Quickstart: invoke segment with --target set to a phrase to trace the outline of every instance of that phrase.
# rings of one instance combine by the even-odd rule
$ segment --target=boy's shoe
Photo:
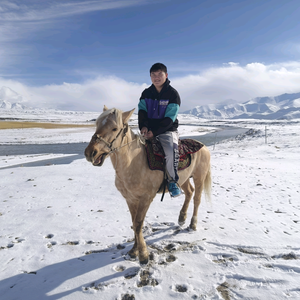
[[[175,182],[170,182],[168,185],[168,189],[171,196],[172,197],[177,197],[181,195],[181,190]]]

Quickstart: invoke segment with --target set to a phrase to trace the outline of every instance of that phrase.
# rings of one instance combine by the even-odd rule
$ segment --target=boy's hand
[[[152,131],[147,131],[149,130],[145,127],[144,126],[141,130],[141,135],[144,136],[145,139],[149,139],[153,138],[153,134]]]
[[[147,134],[148,135],[145,135],[146,140],[147,139],[150,139],[154,137],[152,136],[154,136],[152,131],[148,131]]]
[[[141,132],[141,135],[144,136],[148,133],[148,129],[145,127],[143,127],[140,132]]]

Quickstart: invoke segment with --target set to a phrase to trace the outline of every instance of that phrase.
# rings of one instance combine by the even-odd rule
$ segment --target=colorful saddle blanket
[[[164,159],[165,155],[162,147],[159,141],[158,142],[155,138],[151,140],[147,140],[145,146],[149,168],[152,170],[159,170],[164,171]],[[179,159],[178,170],[183,170],[191,165],[191,154],[196,152],[200,150],[204,146],[201,142],[191,139],[184,139],[179,141],[178,147],[179,153]]]

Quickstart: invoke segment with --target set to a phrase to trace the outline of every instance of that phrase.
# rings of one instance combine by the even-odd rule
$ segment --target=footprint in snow
[[[295,254],[294,252],[291,252],[287,254],[281,254],[272,256],[271,258],[274,259],[278,259],[291,260],[295,260],[300,259],[300,256]]]
[[[66,243],[62,245],[69,245],[74,246],[75,245],[79,245],[79,241],[69,241]]]
[[[53,234],[49,234],[45,236],[46,239],[50,239],[54,237],[54,235]]]
[[[172,253],[181,251],[184,252],[188,252],[197,253],[200,251],[205,251],[205,248],[204,248],[196,242],[177,241],[172,241],[174,240],[169,241],[165,240],[157,243],[150,244],[149,247],[155,250],[160,254],[169,252]]]
[[[0,246],[0,250],[7,249],[14,247],[14,245],[15,244],[11,243],[9,244],[5,247],[2,246],[1,248]]]
[[[135,294],[122,294],[121,296],[121,300],[135,300],[136,299],[134,295]]]
[[[171,288],[175,291],[178,292],[183,293],[188,291],[188,287],[187,286],[183,284],[183,285],[178,284],[173,287]]]
[[[150,272],[149,268],[145,268],[147,269],[140,269],[139,274],[139,280],[137,283],[137,287],[141,288],[142,287],[147,286],[151,286],[155,287],[155,286],[159,285],[159,283],[157,279],[153,278],[153,276],[152,272]]]
[[[58,243],[54,241],[50,241],[52,242],[47,243],[47,247],[49,248],[53,248],[51,247],[55,245]]]
[[[23,243],[21,242],[25,241],[25,239],[17,237],[16,237],[13,243]]]
[[[122,272],[127,268],[125,266],[119,265],[112,268],[117,272]]]
[[[125,274],[124,277],[126,279],[130,279],[135,277],[139,274],[140,268],[138,267],[135,267],[127,269]]]
[[[229,262],[239,261],[237,260],[239,260],[237,256],[235,255],[223,253],[213,253],[206,255],[206,257],[213,262],[219,264],[225,264]]]

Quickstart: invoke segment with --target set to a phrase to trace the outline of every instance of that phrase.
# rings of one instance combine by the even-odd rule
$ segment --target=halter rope
[[[93,139],[94,137],[96,143],[103,142],[107,145],[106,146],[111,150],[109,152],[105,153],[105,155],[109,155],[128,145],[132,143],[138,139],[134,139],[130,142],[120,146],[116,148],[112,148],[113,144],[119,136],[123,130],[124,130],[121,142],[121,144],[124,137],[125,137],[128,130],[128,124],[122,124],[124,125],[117,135],[110,143],[105,140],[99,135],[95,133],[93,136]],[[139,141],[143,144],[145,144],[140,135],[138,135],[139,137]]]

